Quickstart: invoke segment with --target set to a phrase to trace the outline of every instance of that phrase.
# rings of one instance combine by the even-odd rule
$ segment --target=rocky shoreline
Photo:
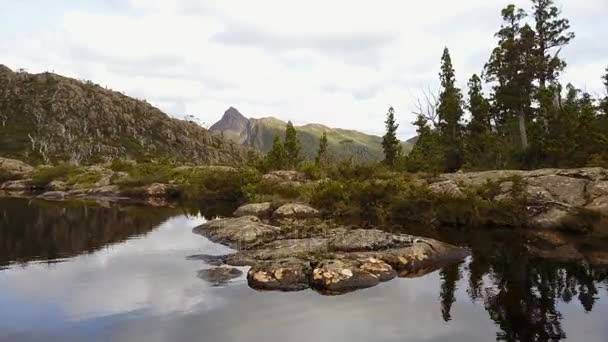
[[[418,277],[453,263],[461,262],[469,254],[468,250],[431,239],[402,234],[394,234],[375,229],[363,229],[336,225],[320,219],[318,211],[304,204],[288,203],[268,214],[270,203],[256,203],[240,207],[233,218],[216,219],[194,228],[193,232],[204,236],[215,242],[229,246],[238,251],[234,254],[218,257],[202,255],[196,257],[218,265],[217,269],[223,269],[227,266],[250,266],[247,276],[249,287],[261,290],[296,291],[311,288],[323,294],[334,295],[371,287],[398,277]]]

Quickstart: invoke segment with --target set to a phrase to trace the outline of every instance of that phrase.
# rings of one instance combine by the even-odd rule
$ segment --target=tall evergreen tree
[[[395,166],[398,157],[401,153],[401,146],[399,141],[396,135],[396,132],[399,126],[395,120],[393,107],[390,107],[388,111],[386,121],[385,120],[386,128],[386,134],[383,136],[382,145],[385,157],[384,162],[391,167]]]
[[[465,151],[466,149],[465,158],[468,166],[476,168],[490,167],[494,166],[492,152],[495,147],[493,142],[491,129],[490,106],[489,101],[483,96],[482,83],[481,78],[475,73],[470,79],[468,83],[469,92],[468,109],[471,115],[471,119],[466,128],[467,133]]]
[[[606,72],[604,76],[602,76],[603,84],[604,82],[605,90],[606,94],[602,102],[601,106],[605,116],[608,116],[608,67],[606,67]]]
[[[441,73],[439,74],[442,88],[439,97],[439,105],[437,110],[440,123],[440,127],[446,154],[445,156],[446,162],[446,170],[451,171],[458,170],[462,164],[462,148],[460,143],[462,135],[462,126],[461,122],[463,114],[462,103],[462,95],[461,91],[456,85],[455,72],[452,63],[448,48],[445,48],[441,60]]]
[[[315,164],[318,166],[327,166],[329,160],[328,149],[328,141],[326,132],[323,132],[323,134],[320,140],[319,145],[319,146],[315,160]]]
[[[531,119],[533,115],[531,105],[533,95],[536,89],[533,83],[535,75],[534,65],[535,57],[535,33],[529,25],[522,23],[527,14],[522,9],[518,9],[512,4],[502,10],[503,24],[497,33],[498,43],[485,67],[486,80],[494,83],[493,90],[493,99],[498,127],[502,129],[502,134],[506,136],[519,136],[521,146],[524,150],[528,148],[528,142],[527,121]],[[518,134],[512,131],[515,125],[519,128]]]
[[[428,121],[423,114],[419,114],[416,121],[413,123],[417,128],[417,140],[412,150],[407,157],[407,170],[411,172],[418,172],[422,171],[438,173],[443,171],[444,166],[443,159],[443,152],[441,145],[440,138],[437,131],[431,129],[428,124]]]
[[[297,133],[291,121],[288,121],[286,126],[284,147],[285,153],[286,167],[291,168],[297,168],[300,164],[302,160],[301,153],[301,145],[297,137]]]
[[[286,155],[284,146],[278,133],[274,136],[273,144],[271,149],[266,156],[265,163],[267,168],[271,170],[278,170],[286,168]]]
[[[539,82],[540,90],[544,90],[548,82],[556,81],[559,74],[566,66],[566,62],[559,57],[559,52],[563,46],[567,45],[576,35],[572,32],[567,32],[570,28],[569,20],[560,17],[561,11],[554,4],[554,0],[532,0],[535,23],[536,38],[537,44],[537,62],[536,60],[537,75]],[[556,48],[557,52],[553,53]]]
[[[571,41],[575,36],[573,32],[569,32],[570,24],[568,20],[560,17],[561,12],[554,4],[554,0],[532,0],[533,6],[533,14],[535,22],[536,44],[536,59],[533,64],[535,69],[539,87],[537,97],[540,107],[539,115],[546,132],[548,128],[547,125],[552,115],[558,115],[559,99],[560,93],[558,87],[549,87],[549,84],[556,83],[560,73],[566,66],[566,62],[559,57],[560,50]]]

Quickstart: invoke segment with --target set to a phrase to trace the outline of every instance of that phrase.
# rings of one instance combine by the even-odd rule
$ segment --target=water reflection
[[[605,341],[608,334],[608,272],[601,268],[545,261],[528,255],[521,237],[511,232],[495,232],[413,229],[409,232],[428,236],[471,247],[472,256],[465,262],[419,278],[395,280],[373,288],[335,297],[323,297],[312,291],[293,293],[258,292],[248,288],[243,276],[225,287],[215,287],[197,278],[197,271],[210,266],[190,256],[198,254],[220,255],[231,251],[190,232],[192,228],[205,220],[196,207],[169,209],[122,206],[67,205],[19,200],[0,200],[0,257],[5,269],[0,271],[0,340],[63,341],[141,341],[158,340],[185,341],[198,340],[221,341],[259,340],[322,341],[489,341],[545,341],[569,339],[575,341]],[[66,261],[58,264],[46,263],[13,264],[37,259]],[[210,217],[229,210],[213,208],[203,211]]]

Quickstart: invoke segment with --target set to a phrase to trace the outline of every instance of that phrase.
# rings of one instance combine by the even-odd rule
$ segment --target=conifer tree
[[[448,48],[445,48],[442,57],[440,79],[442,88],[439,97],[438,113],[442,138],[445,149],[446,170],[451,171],[458,170],[462,164],[462,148],[461,144],[462,130],[462,126],[461,122],[463,114],[462,103],[462,95],[461,91],[456,85],[455,74]]]
[[[328,151],[328,141],[326,132],[323,132],[323,134],[320,140],[319,145],[319,146],[315,160],[315,165],[323,167],[327,166],[329,160]]]
[[[443,171],[443,152],[437,131],[431,129],[428,124],[428,120],[421,114],[419,114],[416,121],[413,123],[417,128],[417,140],[412,150],[407,157],[407,170],[411,172],[432,172],[437,173]]]
[[[532,97],[536,89],[533,83],[535,75],[535,71],[533,67],[535,59],[535,34],[532,28],[527,24],[522,24],[527,14],[522,9],[518,9],[512,4],[502,10],[503,24],[497,33],[498,43],[485,67],[486,80],[495,84],[493,88],[493,98],[496,114],[497,123],[504,136],[519,136],[520,145],[525,151],[528,147],[528,140],[527,123],[533,115],[531,107]],[[513,132],[512,127],[519,127],[519,133]]]
[[[601,104],[602,110],[604,114],[604,115],[608,117],[608,67],[606,67],[606,72],[604,76],[602,76],[603,83],[605,87],[606,94]]]
[[[393,107],[390,107],[388,111],[386,121],[385,120],[386,128],[386,134],[383,136],[382,145],[385,157],[384,161],[387,165],[392,167],[395,166],[397,159],[401,153],[401,146],[399,141],[396,135],[396,132],[399,126],[395,120]]]
[[[554,0],[532,0],[535,23],[535,28],[537,45],[536,49],[537,53],[537,60],[535,65],[539,82],[539,86],[541,91],[545,89],[548,82],[556,81],[559,74],[566,66],[566,62],[560,58],[558,54],[562,47],[568,44],[576,35],[572,32],[567,32],[570,28],[570,24],[568,20],[560,17],[561,12],[554,4]],[[557,53],[553,53],[557,48]]]
[[[278,133],[276,133],[274,138],[272,147],[266,156],[266,167],[271,170],[278,170],[282,169],[286,167],[286,155],[284,146]]]
[[[490,105],[487,99],[483,95],[481,78],[475,73],[470,79],[468,83],[469,93],[468,108],[471,115],[471,119],[467,126],[466,148],[466,161],[468,165],[475,168],[484,167],[492,167],[494,143],[492,138],[490,112]]]
[[[297,137],[297,133],[291,121],[289,121],[286,126],[284,147],[285,153],[286,167],[293,169],[298,167],[302,161],[301,152],[301,145]]]

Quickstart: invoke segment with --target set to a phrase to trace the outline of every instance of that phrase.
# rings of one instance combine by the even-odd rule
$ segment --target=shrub
[[[51,182],[55,180],[65,180],[69,177],[81,172],[81,170],[76,166],[68,164],[60,164],[55,166],[45,166],[35,169],[32,175],[32,184],[37,187],[45,187]]]

